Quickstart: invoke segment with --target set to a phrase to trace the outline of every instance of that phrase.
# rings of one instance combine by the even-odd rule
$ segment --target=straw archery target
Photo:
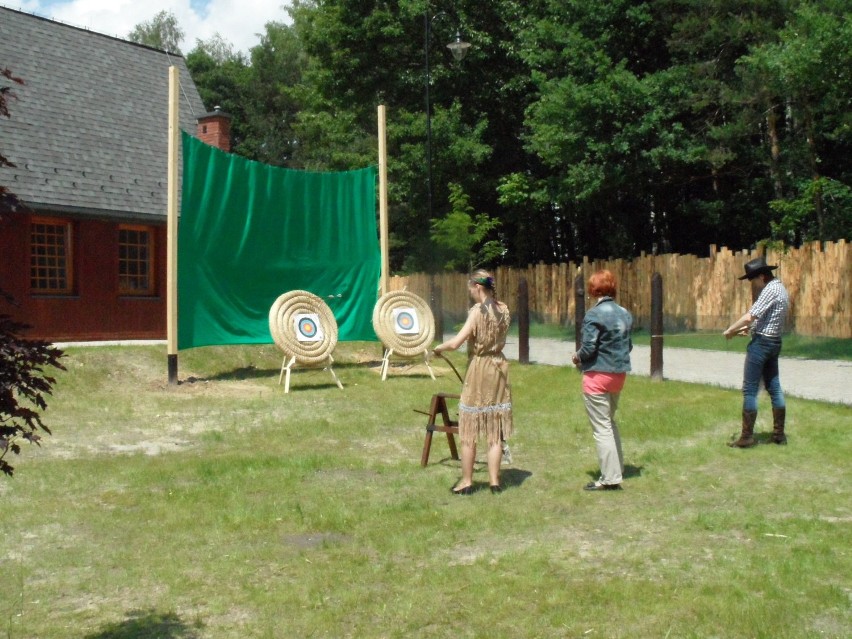
[[[279,296],[270,308],[269,317],[270,332],[275,343],[286,356],[295,357],[299,364],[313,364],[326,363],[337,342],[338,330],[337,324],[332,312],[328,306],[321,298],[307,291],[295,290]]]
[[[372,320],[373,328],[385,347],[393,350],[394,354],[403,357],[411,357],[422,354],[430,347],[435,335],[435,327],[433,314],[427,303],[423,299],[408,291],[392,291],[382,296],[375,305]]]

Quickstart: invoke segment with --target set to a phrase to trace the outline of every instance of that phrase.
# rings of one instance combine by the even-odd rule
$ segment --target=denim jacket
[[[580,366],[583,372],[592,371],[615,373],[625,373],[631,371],[630,354],[632,347],[631,333],[633,322],[632,316],[627,310],[620,306],[610,297],[602,297],[597,304],[587,311],[583,320],[581,340],[581,348],[576,352],[580,360]]]

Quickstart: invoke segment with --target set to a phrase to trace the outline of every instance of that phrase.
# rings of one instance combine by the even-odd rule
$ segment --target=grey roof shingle
[[[168,108],[168,66],[175,65],[180,73],[180,128],[195,135],[196,119],[207,113],[182,57],[0,6],[0,68],[8,68],[27,83],[23,86],[12,85],[18,99],[10,102],[11,119],[0,118],[0,152],[18,166],[0,169],[0,181],[34,209],[139,218],[166,216]],[[3,87],[13,84],[0,77]]]

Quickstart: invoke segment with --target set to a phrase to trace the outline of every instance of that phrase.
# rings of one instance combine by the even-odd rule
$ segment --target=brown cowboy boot
[[[752,411],[742,410],[742,431],[740,437],[737,441],[731,442],[727,446],[741,448],[749,448],[755,446],[756,442],[753,436],[755,422],[757,415],[757,411]]]
[[[787,439],[784,432],[785,426],[786,408],[773,408],[773,432],[769,442],[781,445],[787,445]]]

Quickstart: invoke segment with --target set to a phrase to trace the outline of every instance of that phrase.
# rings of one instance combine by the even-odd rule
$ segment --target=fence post
[[[524,364],[529,364],[529,333],[530,321],[529,302],[528,287],[526,278],[521,276],[518,285],[518,330],[519,334],[518,351],[519,363]]]
[[[652,278],[651,289],[651,353],[650,372],[652,381],[663,381],[663,335],[664,331],[663,322],[663,288],[662,277],[659,272],[655,272]]]
[[[575,304],[575,351],[579,351],[582,338],[582,326],[585,313],[585,290],[582,270],[578,269],[578,273],[574,280]]]
[[[433,315],[435,323],[435,339],[440,343],[444,342],[443,335],[444,334],[443,325],[442,290],[440,284],[436,283],[434,276],[430,276],[430,305]]]

